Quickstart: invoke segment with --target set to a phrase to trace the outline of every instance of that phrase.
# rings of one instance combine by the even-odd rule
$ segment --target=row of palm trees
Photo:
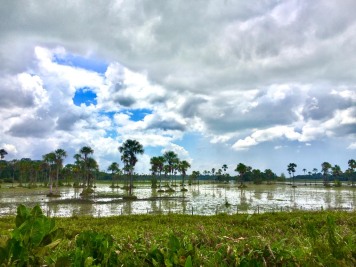
[[[160,180],[159,187],[162,188],[162,177],[169,177],[171,181],[171,186],[173,183],[173,177],[176,177],[177,171],[181,173],[183,189],[184,191],[184,184],[187,171],[191,166],[189,162],[185,160],[180,160],[177,154],[173,151],[167,151],[161,156],[155,156],[150,159],[150,163],[151,167],[150,171],[154,177],[158,176]],[[121,159],[124,164],[123,170],[119,168],[119,164],[116,162],[112,162],[109,166],[107,170],[111,172],[112,178],[112,187],[119,187],[114,185],[116,177],[121,175],[124,173],[130,178],[130,182],[127,186],[130,195],[132,194],[133,182],[133,174],[134,168],[138,160],[136,155],[144,153],[143,147],[135,140],[127,140],[123,145],[119,147],[119,150],[122,155]]]
[[[94,150],[88,146],[83,146],[74,157],[75,161],[74,164],[68,164],[63,168],[63,162],[67,155],[66,151],[62,149],[58,149],[43,156],[41,161],[33,161],[27,158],[19,160],[11,160],[8,164],[13,174],[13,182],[15,175],[15,171],[19,171],[20,181],[28,180],[30,184],[36,182],[40,177],[44,180],[43,176],[47,176],[50,189],[50,194],[58,194],[59,179],[60,175],[73,178],[74,185],[88,188],[92,186],[95,178],[95,173],[99,172],[99,167],[93,156]],[[181,175],[183,188],[187,171],[191,166],[186,160],[180,160],[175,152],[171,151],[166,151],[163,155],[152,157],[150,161],[152,175],[160,177],[160,188],[162,185],[162,176],[170,176],[172,186],[173,179],[179,171]],[[121,171],[117,162],[113,162],[108,168],[111,173],[113,178],[117,175],[124,173],[129,177],[129,183],[128,187],[130,196],[132,194],[134,169],[138,160],[137,156],[144,153],[143,146],[135,140],[127,139],[118,149],[121,154],[121,160],[124,164],[123,168]],[[242,188],[245,181],[253,179],[254,182],[258,183],[262,177],[269,182],[277,177],[269,168],[263,172],[239,162],[234,170],[239,173],[237,177]],[[329,185],[329,174],[338,177],[343,173],[339,165],[332,165],[326,161],[321,164],[321,171],[323,175],[325,185]],[[227,172],[228,166],[224,163],[221,168],[217,170],[213,167],[211,171],[205,171],[202,173],[215,176],[220,180],[221,177],[230,178]],[[349,159],[348,164],[349,168],[345,172],[345,174],[352,176],[356,168],[356,163],[354,159]],[[291,163],[287,165],[287,170],[294,183],[294,173],[296,172],[297,164]],[[1,164],[4,158],[9,153],[4,149],[0,149]],[[201,173],[193,171],[194,177],[198,177]],[[318,170],[314,167],[313,171],[315,175]],[[53,184],[55,187],[55,193],[53,193]],[[0,167],[0,175],[3,168]],[[304,175],[307,170],[303,169]],[[311,171],[307,173],[311,176]]]
[[[338,165],[332,165],[328,162],[323,162],[321,165],[321,172],[323,176],[323,182],[325,186],[330,186],[329,180],[329,176],[331,175],[336,178],[336,181],[343,173],[340,166]],[[354,159],[350,159],[349,161],[348,159],[348,169],[345,170],[344,174],[346,174],[349,178],[351,181],[353,187],[354,185],[354,181],[352,175],[353,177],[356,167],[356,162]],[[294,174],[296,171],[297,164],[293,163],[289,163],[287,167],[287,170],[290,176],[293,180],[293,186],[295,186],[294,181]],[[315,176],[317,174],[318,170],[317,168],[313,168],[313,170],[312,170]],[[303,171],[305,176],[307,171],[304,167]],[[309,177],[313,174],[310,170],[308,173]]]
[[[245,187],[245,182],[250,181],[256,184],[259,184],[265,181],[268,183],[270,183],[278,177],[271,169],[267,169],[264,171],[258,170],[260,169],[255,169],[250,166],[246,165],[243,163],[238,163],[234,171],[239,174],[235,177],[231,177],[229,173],[227,173],[228,166],[224,163],[220,169],[212,168],[211,171],[205,169],[202,173],[202,175],[207,176],[212,180],[223,182],[227,182],[232,179],[236,179],[240,183],[240,187]]]
[[[182,181],[182,187],[183,185],[182,191],[185,191],[184,184],[185,186],[185,178],[187,174],[187,171],[191,166],[189,162],[185,160],[180,160],[177,154],[173,151],[166,151],[162,156],[158,156],[150,158],[151,171],[154,176],[159,176],[160,180],[160,184],[159,185],[161,189],[162,185],[162,173],[166,177],[169,175],[171,179],[171,186],[173,183],[173,177],[175,177],[178,172],[181,173]],[[176,180],[175,183],[176,185]]]
[[[99,169],[97,162],[91,156],[94,152],[92,148],[88,146],[85,146],[80,149],[79,153],[74,155],[75,163],[63,166],[63,161],[67,156],[67,152],[61,148],[46,154],[42,156],[42,160],[32,160],[28,158],[24,158],[20,160],[16,160],[16,159],[9,161],[6,167],[11,171],[13,186],[15,181],[15,175],[17,175],[21,186],[23,182],[28,182],[29,187],[35,186],[37,182],[42,182],[49,185],[49,196],[55,196],[59,195],[59,176],[71,177],[75,180],[74,185],[78,187],[90,187],[93,185],[94,175]],[[2,156],[8,154],[1,152]],[[55,189],[53,192],[53,185]]]

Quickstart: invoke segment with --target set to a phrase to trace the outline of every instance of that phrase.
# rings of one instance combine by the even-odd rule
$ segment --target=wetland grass
[[[86,263],[104,266],[257,266],[356,266],[356,212],[334,212],[330,211],[310,212],[302,212],[298,211],[258,214],[250,215],[246,214],[230,215],[222,214],[214,216],[197,216],[170,214],[166,215],[138,215],[105,217],[101,218],[75,216],[70,218],[54,218],[56,227],[51,226],[52,232],[61,229],[62,236],[57,236],[51,242],[52,248],[39,258],[39,264],[52,265],[66,263],[72,266],[76,261],[81,263],[75,266],[82,266]],[[14,233],[18,227],[22,229],[15,217],[2,217],[0,221],[1,248],[5,249],[10,239],[14,239]],[[36,222],[30,216],[39,216],[38,207],[35,214],[30,212],[22,212],[22,217],[27,218],[29,224]],[[38,251],[32,244],[28,249],[24,244],[21,249],[25,250]],[[36,243],[40,248],[45,244]],[[28,224],[26,229],[30,229]]]

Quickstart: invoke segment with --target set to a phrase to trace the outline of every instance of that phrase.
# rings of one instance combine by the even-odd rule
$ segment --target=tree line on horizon
[[[30,187],[35,185],[40,182],[49,187],[49,194],[58,194],[58,187],[64,184],[69,186],[71,182],[76,187],[88,188],[92,187],[96,179],[111,177],[114,188],[114,180],[118,181],[118,177],[127,178],[125,187],[129,190],[129,194],[132,195],[133,181],[133,176],[140,176],[133,171],[138,160],[137,155],[145,153],[143,147],[138,141],[129,139],[122,144],[118,149],[124,166],[120,169],[118,162],[112,162],[109,166],[106,171],[99,171],[99,166],[96,160],[92,157],[94,150],[89,146],[84,146],[73,157],[75,163],[70,163],[63,166],[63,161],[68,156],[65,150],[60,148],[47,154],[43,155],[41,160],[33,160],[29,158],[15,159],[9,161],[3,160],[8,153],[4,148],[0,149],[0,179],[14,184],[16,180],[20,186],[25,183]],[[227,171],[228,167],[225,163],[218,169],[205,170],[201,173],[193,170],[188,180],[206,179],[215,180],[219,182],[227,182],[231,180],[237,180],[243,188],[246,182],[254,182],[256,185],[263,182],[272,183],[278,180],[285,180],[286,178],[284,174],[277,176],[270,168],[263,171],[253,168],[242,163],[238,163],[234,171],[237,172],[237,177],[232,177]],[[185,160],[180,160],[177,154],[172,151],[167,151],[160,156],[155,156],[150,159],[152,185],[156,187],[158,178],[160,190],[162,186],[162,178],[170,180],[168,186],[176,186],[177,173],[182,180],[180,184],[183,192],[188,170],[191,166],[189,162]],[[319,174],[317,168],[307,172],[305,168],[303,169],[304,175],[299,175],[298,178],[305,179],[323,179],[324,186],[330,186],[330,177],[337,181],[348,180],[354,186],[356,163],[354,159],[348,161],[348,169],[343,172],[338,164],[333,166],[327,162],[322,162]],[[288,173],[294,184],[297,164],[291,162],[287,167]]]

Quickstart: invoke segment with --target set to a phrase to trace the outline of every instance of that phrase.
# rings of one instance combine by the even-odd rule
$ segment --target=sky
[[[296,174],[303,174],[302,170],[320,169],[323,161],[340,165],[344,171],[347,167],[347,161],[356,156],[356,21],[354,0],[291,0],[237,1],[227,0],[166,1],[164,0],[38,1],[15,0],[0,2],[0,147],[8,151],[7,160],[24,158],[41,159],[43,155],[59,148],[66,149],[68,156],[65,163],[73,162],[73,156],[82,146],[91,146],[102,171],[106,169],[111,162],[115,161],[122,165],[118,148],[126,139],[136,139],[146,149],[136,166],[137,173],[149,173],[149,159],[170,150],[177,152],[181,160],[188,160],[192,166],[190,171],[218,169],[227,163],[229,174],[236,175],[234,170],[239,162],[263,170],[269,168],[278,174],[285,172],[289,162],[297,163]]]

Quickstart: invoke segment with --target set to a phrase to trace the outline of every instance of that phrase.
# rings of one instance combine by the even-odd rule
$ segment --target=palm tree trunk
[[[57,167],[56,174],[56,186],[55,184],[56,189],[56,193],[58,193],[58,186],[59,174],[59,170]]]
[[[133,195],[132,194],[133,181],[132,180],[132,172],[130,171],[129,175],[130,179],[129,190],[129,196]]]
[[[51,168],[49,170],[49,180],[50,194],[54,193],[53,192],[53,187],[52,189],[53,184],[52,186],[52,181]]]

